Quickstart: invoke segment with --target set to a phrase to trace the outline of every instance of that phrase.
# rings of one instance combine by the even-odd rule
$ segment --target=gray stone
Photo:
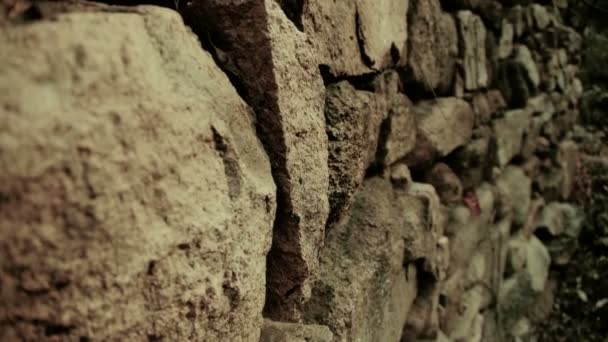
[[[408,63],[411,76],[415,81],[417,86],[421,86],[428,90],[436,89],[442,92],[447,91],[452,82],[456,59],[458,55],[458,37],[455,20],[452,16],[442,11],[439,0],[412,0],[409,16],[410,20],[409,29],[408,53],[409,53]]]
[[[538,69],[530,51],[525,45],[516,45],[514,48],[514,60],[520,64],[524,69],[526,73],[526,77],[528,81],[532,84],[535,89],[539,86],[540,82],[540,75]]]
[[[514,26],[507,20],[503,18],[501,29],[501,33],[498,45],[498,57],[502,59],[506,58],[510,56],[513,50]]]
[[[502,95],[499,90],[494,89],[486,92],[480,92],[475,94],[472,99],[471,104],[476,117],[475,122],[475,126],[478,127],[489,123],[493,115],[506,107],[505,101]]]
[[[419,102],[414,108],[416,115],[417,133],[415,149],[405,158],[405,162],[409,165],[416,165],[421,163],[430,161],[436,158],[445,156],[458,147],[467,143],[471,137],[474,120],[474,115],[471,107],[466,101],[454,97],[450,98],[439,98],[435,100],[423,101]]]
[[[476,335],[480,335],[481,329],[478,320],[479,313],[485,290],[481,285],[476,285],[464,293],[463,297],[461,299],[461,303],[463,310],[454,318],[453,327],[449,334],[450,339],[456,341],[464,340],[469,341],[479,340],[480,336],[476,338]]]
[[[582,228],[584,217],[584,215],[581,209],[567,203],[551,202],[544,207],[535,224],[536,229],[543,229],[556,237],[565,234],[572,238],[577,238]]]
[[[539,4],[532,4],[530,8],[534,21],[535,25],[537,29],[542,30],[546,28],[551,23],[552,19],[550,15],[545,7]]]
[[[548,251],[540,241],[534,235],[528,238],[520,234],[511,239],[509,243],[511,264],[515,263],[515,273],[504,281],[498,294],[498,300],[497,304],[499,320],[505,331],[519,331],[518,326],[522,320],[525,320],[523,313],[527,313],[530,307],[538,296],[543,292],[548,275],[551,260]]]
[[[2,316],[14,325],[1,323],[0,336],[17,336],[26,340],[114,340],[143,341],[151,339],[218,341],[259,340],[265,289],[266,255],[270,247],[276,201],[270,163],[255,135],[253,113],[176,12],[148,6],[123,9],[104,7],[98,12],[67,13],[29,25],[10,26],[0,29],[0,44],[11,53],[0,53],[0,100],[3,117],[11,122],[1,130],[2,152],[0,191],[8,197],[0,214],[0,247]],[[62,334],[48,336],[56,327]]]
[[[447,204],[456,203],[462,200],[462,185],[458,176],[451,170],[449,166],[443,163],[438,163],[431,168],[425,176],[425,181],[434,187],[442,203]]]
[[[475,189],[475,197],[479,205],[479,213],[477,214],[471,211],[467,206],[461,205],[451,207],[449,217],[447,228],[447,233],[450,238],[450,266],[452,270],[461,267],[465,269],[478,247],[480,242],[488,237],[492,221],[496,198],[490,185],[485,183]]]
[[[365,181],[357,195],[348,221],[328,232],[324,249],[321,254],[321,271],[313,289],[313,296],[305,306],[305,318],[307,322],[328,325],[335,335],[335,341],[397,341],[413,300],[416,296],[416,267],[403,268],[404,260],[421,257],[429,259],[435,256],[441,221],[437,218],[432,206],[434,201],[423,198],[414,183],[409,193],[393,190],[389,181],[379,178],[372,178]]]
[[[459,176],[464,189],[470,188],[475,186],[490,178],[491,174],[490,172],[494,162],[492,157],[491,130],[485,127],[474,130],[474,138],[467,144],[454,152],[450,165]]]
[[[276,322],[268,320],[264,320],[264,324],[262,328],[261,336],[259,342],[332,342],[334,337],[332,332],[327,326],[317,325],[310,325],[295,323]]]
[[[527,25],[524,16],[524,10],[521,5],[517,5],[510,8],[507,12],[507,19],[513,24],[514,34],[514,38],[518,38],[522,36],[527,30]]]
[[[391,167],[390,179],[395,189],[403,190],[407,191],[412,183],[413,182],[410,170],[404,163],[399,163]]]
[[[531,191],[532,181],[524,172],[521,168],[514,166],[507,166],[502,172],[496,182],[497,187],[503,195],[502,201],[509,203],[512,209],[513,219],[513,223],[520,226],[524,225],[527,219],[531,200]]]
[[[386,102],[382,95],[366,91],[358,91],[345,80],[327,87],[325,113],[329,146],[329,157],[328,161],[330,172],[329,185],[330,214],[328,221],[328,227],[340,221],[344,214],[348,212],[355,192],[361,183],[368,167],[375,158],[377,143],[381,124],[387,115]]]
[[[486,66],[486,51],[485,47],[486,41],[486,30],[480,17],[467,10],[457,12],[459,36],[461,40],[461,56],[463,60],[464,76],[464,81],[465,89],[470,91],[486,87],[489,81],[488,72]]]
[[[317,0],[308,2],[303,7],[302,20],[303,30],[311,39],[319,56],[319,63],[328,66],[330,72],[334,75],[359,75],[382,69],[392,64],[395,52],[399,56],[406,55],[407,35],[407,19],[408,1],[392,0],[375,1],[371,0],[362,0],[350,1],[346,0],[334,1]]]
[[[413,150],[416,142],[416,122],[413,105],[409,99],[404,94],[400,93],[398,83],[399,77],[397,73],[393,71],[389,71],[382,74],[376,79],[373,85],[376,92],[384,95],[389,117],[383,122],[377,156],[378,161],[381,165],[388,166],[404,158],[407,154]]]
[[[528,127],[531,114],[527,109],[516,109],[505,112],[503,117],[493,121],[493,128],[496,150],[496,159],[498,166],[502,167],[508,164],[514,157],[520,153],[523,145],[523,139]]]

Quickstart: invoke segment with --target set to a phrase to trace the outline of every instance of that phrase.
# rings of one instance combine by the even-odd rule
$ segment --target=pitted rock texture
[[[316,271],[318,260],[318,249],[322,245],[325,224],[329,213],[328,192],[329,174],[327,162],[328,146],[323,110],[324,92],[322,80],[317,68],[318,59],[305,34],[298,30],[275,1],[226,1],[213,0],[192,3],[188,10],[189,17],[208,33],[221,66],[236,77],[242,85],[245,99],[255,109],[259,133],[271,160],[274,178],[278,188],[278,207],[274,230],[273,246],[268,259],[268,275],[267,316],[277,319],[296,320],[299,314],[297,308],[310,294],[309,279]]]
[[[87,338],[118,340],[258,340],[264,302],[266,255],[270,247],[276,194],[267,157],[254,133],[253,114],[217,66],[174,12],[152,7],[138,7],[129,10],[62,14],[57,19],[1,29],[0,77],[3,124],[0,129],[2,210],[0,216],[0,270],[2,278],[0,340],[82,340]]]
[[[457,98],[439,98],[435,100],[422,101],[414,107],[416,118],[417,131],[416,144],[412,152],[407,155],[406,162],[409,165],[416,165],[431,161],[439,157],[444,157],[458,147],[467,143],[471,138],[474,121],[474,115],[471,107],[467,102]]]
[[[448,90],[452,84],[458,50],[458,36],[455,19],[449,14],[442,11],[439,0],[412,0],[410,4],[409,19],[409,31],[408,50],[409,56],[407,60],[411,76],[415,81],[415,85],[429,90],[436,89],[442,93]]]
[[[362,182],[368,167],[376,158],[377,140],[382,122],[386,118],[387,110],[385,99],[382,95],[367,91],[358,91],[345,80],[327,87],[325,112],[329,145],[330,191],[330,216],[327,225],[332,225],[337,222],[348,213],[355,192]]]
[[[486,60],[486,30],[480,17],[470,11],[466,10],[457,12],[458,27],[461,47],[460,53],[463,60],[464,78],[464,83],[465,89],[470,91],[486,87],[489,81]]]
[[[563,283],[560,274],[581,258],[576,249],[587,237],[585,212],[602,227],[604,207],[582,210],[602,198],[604,156],[606,135],[576,124],[601,121],[601,100],[589,102],[600,90],[587,91],[589,75],[580,65],[590,59],[581,53],[584,36],[568,25],[576,23],[564,1],[498,0],[235,0],[153,1],[158,7],[134,7],[140,0],[117,0],[111,5],[73,1],[0,0],[0,340],[267,341],[408,341],[536,341],[547,335],[542,329]]]
[[[318,53],[320,64],[327,66],[330,72],[335,76],[346,75],[359,75],[381,70],[399,61],[401,56],[406,55],[408,34],[407,27],[408,0],[341,0],[335,1],[313,0],[307,1],[303,8],[302,18],[304,31],[311,39]]]
[[[329,326],[334,333],[337,341],[398,341],[409,310],[417,291],[416,268],[410,267],[403,269],[404,260],[426,257],[435,258],[434,246],[439,236],[441,222],[437,217],[436,208],[419,192],[412,190],[405,192],[392,189],[391,183],[381,178],[372,178],[365,181],[353,204],[349,221],[329,231],[321,257],[321,273],[313,288],[313,295],[305,309],[305,320]],[[412,250],[407,247],[416,241],[429,244]],[[408,249],[408,256],[403,254]]]

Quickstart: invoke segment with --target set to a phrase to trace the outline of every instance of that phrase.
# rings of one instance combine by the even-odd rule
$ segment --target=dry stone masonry
[[[578,77],[581,36],[565,25],[558,8],[545,1],[442,0],[245,0],[141,1],[27,3],[19,0],[0,8],[0,341],[246,341],[283,342],[535,341],[537,325],[549,312],[534,308],[551,300],[555,281],[549,278],[549,265],[567,263],[582,225],[582,212],[571,200],[579,193],[580,150],[571,135],[584,85]]]

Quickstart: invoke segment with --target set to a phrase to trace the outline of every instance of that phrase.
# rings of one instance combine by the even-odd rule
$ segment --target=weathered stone
[[[584,218],[584,214],[582,213],[581,209],[567,203],[553,202],[546,205],[543,209],[535,224],[536,229],[541,229],[553,236],[557,236],[565,234],[572,238],[577,238],[580,232]]]
[[[328,66],[330,72],[335,76],[344,75],[359,75],[382,69],[392,64],[402,56],[406,55],[407,33],[407,22],[408,0],[384,0],[378,1],[366,0],[346,1],[348,0],[334,1],[316,0],[305,3],[302,15],[303,30],[311,39],[320,58],[319,63]]]
[[[414,150],[405,157],[405,162],[409,165],[416,165],[430,161],[436,158],[445,156],[458,147],[467,143],[471,137],[474,120],[474,115],[471,107],[466,101],[451,97],[453,98],[439,98],[435,100],[423,101],[419,102],[414,108],[416,117],[417,131],[416,144]]]
[[[403,208],[408,208],[405,217],[405,221],[412,226],[403,236],[406,242],[405,259],[410,261],[422,259],[426,260],[426,272],[431,273],[437,280],[445,269],[446,265],[443,259],[442,254],[437,251],[442,249],[440,241],[443,234],[446,222],[445,211],[434,188],[429,184],[413,182],[410,186],[408,191],[408,195],[401,198]]]
[[[537,68],[536,64],[529,49],[524,45],[516,45],[514,48],[514,60],[520,64],[524,68],[525,72],[526,79],[530,82],[535,89],[539,86],[540,82],[540,75]]]
[[[386,104],[388,111],[388,118],[383,122],[381,132],[380,141],[378,144],[377,159],[380,164],[386,166],[393,164],[406,156],[414,148],[416,140],[416,125],[415,116],[412,103],[404,94],[400,93],[398,83],[399,77],[397,73],[393,71],[382,73],[373,83],[374,90],[385,97]]]
[[[403,269],[404,260],[411,260],[403,254],[405,250],[409,250],[408,255],[430,258],[436,255],[436,244],[439,228],[432,220],[434,216],[430,202],[420,197],[416,191],[411,195],[402,191],[394,191],[389,181],[379,178],[372,178],[365,181],[357,194],[348,222],[328,231],[325,246],[321,254],[321,272],[314,286],[312,299],[305,305],[305,318],[308,322],[328,325],[335,335],[335,341],[363,340],[368,341],[398,341],[404,323],[417,289],[416,270],[414,266]]]
[[[513,50],[514,27],[508,20],[504,19],[502,22],[500,39],[498,45],[498,57],[502,59],[506,58],[510,56]]]
[[[580,155],[577,144],[575,142],[566,140],[560,143],[557,158],[557,162],[560,167],[563,176],[559,192],[561,199],[565,200],[570,198],[573,192],[576,181],[579,176],[578,172],[579,172],[577,165]]]
[[[554,308],[555,296],[555,291],[558,284],[556,279],[549,278],[545,283],[545,287],[541,294],[535,298],[534,302],[530,309],[530,319],[535,323],[541,322],[544,320],[548,319],[550,315]]]
[[[450,339],[454,341],[464,340],[469,341],[474,340],[473,335],[476,335],[476,331],[481,329],[475,329],[477,318],[478,318],[485,289],[480,285],[476,285],[464,293],[461,299],[462,311],[454,317],[454,321],[452,323],[453,327],[449,334]]]
[[[537,84],[536,87],[530,76],[532,71],[532,75],[540,77],[532,59],[525,59],[531,56],[525,52],[521,53],[515,52],[511,57],[499,63],[497,75],[498,85],[500,90],[510,107],[515,108],[519,108],[525,106],[529,98],[535,94],[537,90]],[[516,51],[530,51],[525,48],[517,48]]]
[[[505,112],[503,117],[493,121],[493,127],[496,150],[496,160],[499,166],[502,167],[508,164],[516,155],[520,153],[522,148],[524,135],[527,131],[531,113],[526,109],[518,109]]]
[[[509,203],[510,203],[513,213],[513,223],[520,226],[525,224],[527,218],[531,200],[531,191],[532,181],[524,172],[521,168],[514,166],[507,166],[502,172],[496,182],[496,186],[506,198],[500,199]]]
[[[259,342],[307,342],[311,341],[318,342],[333,342],[333,334],[327,326],[317,325],[308,325],[296,323],[292,323],[276,322],[268,320],[264,320],[264,324],[262,328],[261,336]]]
[[[467,10],[457,12],[459,36],[461,40],[461,56],[463,60],[465,89],[470,91],[486,87],[489,81],[486,65],[486,53],[485,49],[486,39],[486,30],[480,17]]]
[[[402,163],[397,163],[399,164],[394,165],[391,169],[390,179],[392,183],[394,188],[407,191],[412,183],[412,178],[411,173],[409,169],[406,165]]]
[[[440,0],[412,0],[410,7],[409,17],[408,66],[416,86],[425,88],[427,90],[436,89],[442,92],[447,91],[451,85],[455,68],[455,63],[458,56],[458,37],[454,18],[441,10]]]
[[[328,142],[323,111],[324,103],[324,87],[318,68],[318,58],[306,35],[298,29],[275,0],[253,1],[236,1],[211,0],[190,3],[185,14],[196,30],[209,33],[209,41],[216,46],[214,52],[221,65],[238,80],[241,85],[245,99],[256,111],[258,132],[272,163],[273,175],[278,188],[277,192],[279,205],[273,233],[273,245],[268,257],[267,295],[266,316],[276,320],[297,320],[299,315],[298,307],[310,294],[309,279],[316,271],[318,260],[318,250],[322,244],[325,226],[329,211],[328,194],[329,173],[328,168]]]
[[[524,10],[521,5],[517,5],[510,8],[507,13],[507,18],[513,25],[514,33],[514,37],[517,38],[521,37],[526,30],[527,32],[527,25],[524,16]]]
[[[253,114],[209,55],[175,12],[150,6],[115,10],[106,6],[101,12],[64,14],[28,25],[0,29],[0,82],[3,124],[0,133],[2,144],[0,191],[6,196],[0,216],[0,264],[2,283],[0,336],[19,336],[25,340],[153,340],[258,341],[264,302],[265,268],[275,210],[275,189],[268,160],[255,134]]]
[[[530,8],[536,29],[542,30],[546,28],[551,23],[552,19],[545,7],[539,4],[532,4]]]
[[[427,279],[426,277],[421,277],[426,280],[423,284],[424,288],[419,288],[420,292],[414,301],[408,316],[408,318],[402,332],[401,339],[407,341],[432,338],[437,335],[439,328],[438,312],[439,298],[439,288],[436,280],[431,277]]]
[[[475,114],[475,127],[489,123],[491,119],[493,114],[506,107],[506,104],[503,97],[499,90],[490,90],[486,92],[480,92],[475,94],[472,99],[472,107]]]
[[[434,187],[442,203],[447,204],[458,202],[462,200],[462,185],[458,176],[451,170],[449,166],[443,163],[437,163],[425,176],[425,181]]]
[[[450,268],[465,267],[471,259],[481,241],[487,237],[490,232],[492,217],[495,206],[495,198],[491,187],[486,182],[475,190],[475,197],[479,205],[479,213],[474,213],[468,207],[461,205],[450,208],[450,212],[447,230],[447,234],[451,241],[450,260]]]
[[[463,147],[455,151],[450,165],[456,173],[460,177],[463,189],[471,188],[481,183],[485,180],[490,178],[490,173],[493,161],[491,157],[491,138],[489,132],[485,132]]]
[[[366,170],[370,163],[375,160],[377,143],[381,123],[386,117],[386,103],[383,96],[372,92],[357,90],[346,81],[330,85],[327,89],[326,97],[325,113],[329,146],[329,157],[328,161],[330,170],[329,189],[330,211],[328,222],[328,227],[338,222],[348,211],[352,202],[353,196],[363,179]]]
[[[497,304],[499,317],[502,325],[505,331],[510,331],[516,327],[518,323],[529,309],[534,300],[543,292],[548,275],[549,266],[551,261],[548,251],[538,239],[534,236],[527,238],[521,234],[511,239],[509,243],[512,263],[517,262],[515,273],[504,281],[498,294],[498,300]],[[516,253],[517,259],[513,261]]]

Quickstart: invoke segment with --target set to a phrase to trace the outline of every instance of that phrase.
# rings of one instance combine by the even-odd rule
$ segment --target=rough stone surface
[[[458,147],[467,143],[471,138],[474,121],[474,115],[471,107],[467,102],[457,98],[439,98],[435,100],[422,101],[417,104],[414,109],[416,117],[417,131],[416,144],[413,151],[405,158],[407,165],[415,165],[430,161],[436,158],[445,156]]]
[[[523,225],[526,221],[531,201],[532,181],[524,172],[521,168],[514,166],[507,166],[502,172],[496,183],[502,194],[504,194],[502,200],[510,204],[513,211],[513,223],[517,225]]]
[[[462,198],[462,185],[457,175],[451,170],[449,166],[443,163],[439,163],[434,166],[431,169],[425,177],[425,181],[432,185],[436,190],[441,201],[445,204],[459,202]]]
[[[525,75],[527,80],[531,83],[534,88],[538,87],[540,83],[540,77],[538,69],[536,63],[532,57],[530,50],[524,45],[516,45],[514,48],[514,60],[521,65],[524,69],[526,73]]]
[[[294,323],[286,323],[267,320],[265,319],[259,342],[333,342],[333,334],[327,326],[315,325],[309,325]]]
[[[504,19],[502,22],[501,33],[498,45],[498,58],[504,59],[510,56],[513,50],[513,43],[514,29],[512,24],[508,20]]]
[[[493,115],[506,107],[506,103],[499,90],[494,89],[486,92],[481,92],[474,95],[472,101],[472,107],[475,114],[475,125],[476,127],[487,124],[491,121]]]
[[[459,36],[461,41],[460,46],[462,47],[460,52],[463,60],[464,76],[464,84],[466,90],[473,90],[486,87],[489,81],[486,65],[486,51],[485,47],[486,41],[486,30],[480,17],[467,10],[457,12]]]
[[[575,320],[590,340],[597,335],[589,328],[601,326],[597,298],[602,271],[572,276],[602,260],[590,257],[605,241],[599,229],[581,231],[583,222],[604,228],[607,215],[602,208],[603,167],[589,160],[607,154],[605,131],[590,131],[587,124],[602,122],[602,93],[586,82],[601,79],[601,58],[593,60],[595,30],[585,29],[585,51],[581,26],[591,28],[577,12],[583,5],[563,6],[566,1],[496,0],[234,0],[152,1],[182,14],[151,7],[133,7],[138,1],[116,0],[114,5],[68,1],[2,0],[0,8],[0,340],[269,341],[454,341],[543,341]],[[546,281],[550,263],[556,278]],[[553,306],[553,287],[559,294]]]
[[[515,237],[509,242],[510,246],[510,253],[517,253],[520,262],[519,269],[510,277],[505,280],[502,285],[498,294],[498,314],[500,322],[507,332],[515,331],[518,336],[517,327],[525,318],[522,319],[522,313],[527,313],[531,305],[538,296],[543,292],[548,275],[550,261],[550,257],[548,252],[544,245],[534,235],[527,239],[523,234]]]
[[[320,57],[320,64],[326,65],[333,75],[359,75],[382,69],[394,63],[394,59],[406,54],[407,36],[407,20],[408,0],[383,0],[379,1],[367,0],[346,1],[348,0],[332,1],[316,0],[308,2],[304,7],[302,17],[304,32],[310,37]]]
[[[0,340],[148,340],[155,339],[256,341],[259,337],[264,302],[265,258],[269,248],[275,208],[275,190],[267,157],[255,136],[252,113],[223,74],[174,12],[151,7],[137,7],[129,10],[63,14],[53,20],[0,29],[0,78],[3,123],[0,130],[2,156],[0,190],[5,198],[0,216],[0,269],[2,279]]]
[[[524,135],[528,128],[529,118],[531,117],[531,113],[526,109],[518,109],[505,112],[503,117],[493,121],[493,132],[496,149],[496,160],[498,165],[502,167],[506,165],[517,155],[522,151]]]
[[[258,131],[271,160],[274,179],[278,188],[278,207],[273,236],[273,244],[268,259],[268,286],[266,313],[270,318],[281,320],[297,320],[299,315],[298,306],[309,296],[310,290],[308,279],[315,273],[318,261],[318,250],[322,243],[326,221],[329,213],[328,194],[329,173],[328,168],[328,142],[323,111],[324,99],[324,87],[318,68],[318,57],[308,39],[285,14],[277,2],[272,0],[258,1],[234,1],[212,0],[192,3],[188,8],[188,18],[197,25],[195,29],[207,31],[216,56],[222,67],[240,81],[245,100],[252,106],[256,113]]]
[[[381,134],[377,154],[377,162],[385,166],[391,165],[403,158],[414,148],[416,140],[416,126],[415,115],[413,105],[407,96],[399,91],[399,75],[395,72],[387,72],[380,75],[375,81],[373,85],[376,92],[384,96],[388,112],[386,120],[382,123]]]
[[[330,214],[328,224],[331,225],[337,222],[348,212],[355,192],[361,183],[368,165],[375,160],[377,139],[380,131],[380,126],[387,113],[385,98],[376,93],[365,91],[358,91],[346,81],[343,81],[332,85],[327,88],[325,112],[329,144],[330,194]]]
[[[448,90],[452,83],[456,60],[458,56],[458,37],[455,20],[452,16],[442,11],[439,0],[411,0],[409,16],[409,35],[408,48],[409,56],[408,61],[409,69],[416,85],[428,89],[436,89],[441,92]]]
[[[416,295],[416,268],[403,269],[405,244],[409,238],[415,238],[414,231],[419,235],[432,233],[427,227],[415,226],[416,221],[403,216],[403,212],[418,215],[417,198],[393,190],[390,182],[379,178],[372,178],[365,181],[356,196],[349,221],[329,231],[326,240],[325,246],[321,254],[321,270],[318,280],[314,283],[312,299],[305,306],[305,317],[306,321],[329,326],[334,333],[336,341],[397,341],[401,334],[401,330],[396,331],[394,327],[403,327],[411,302]],[[385,336],[390,331],[394,332],[392,336]]]

